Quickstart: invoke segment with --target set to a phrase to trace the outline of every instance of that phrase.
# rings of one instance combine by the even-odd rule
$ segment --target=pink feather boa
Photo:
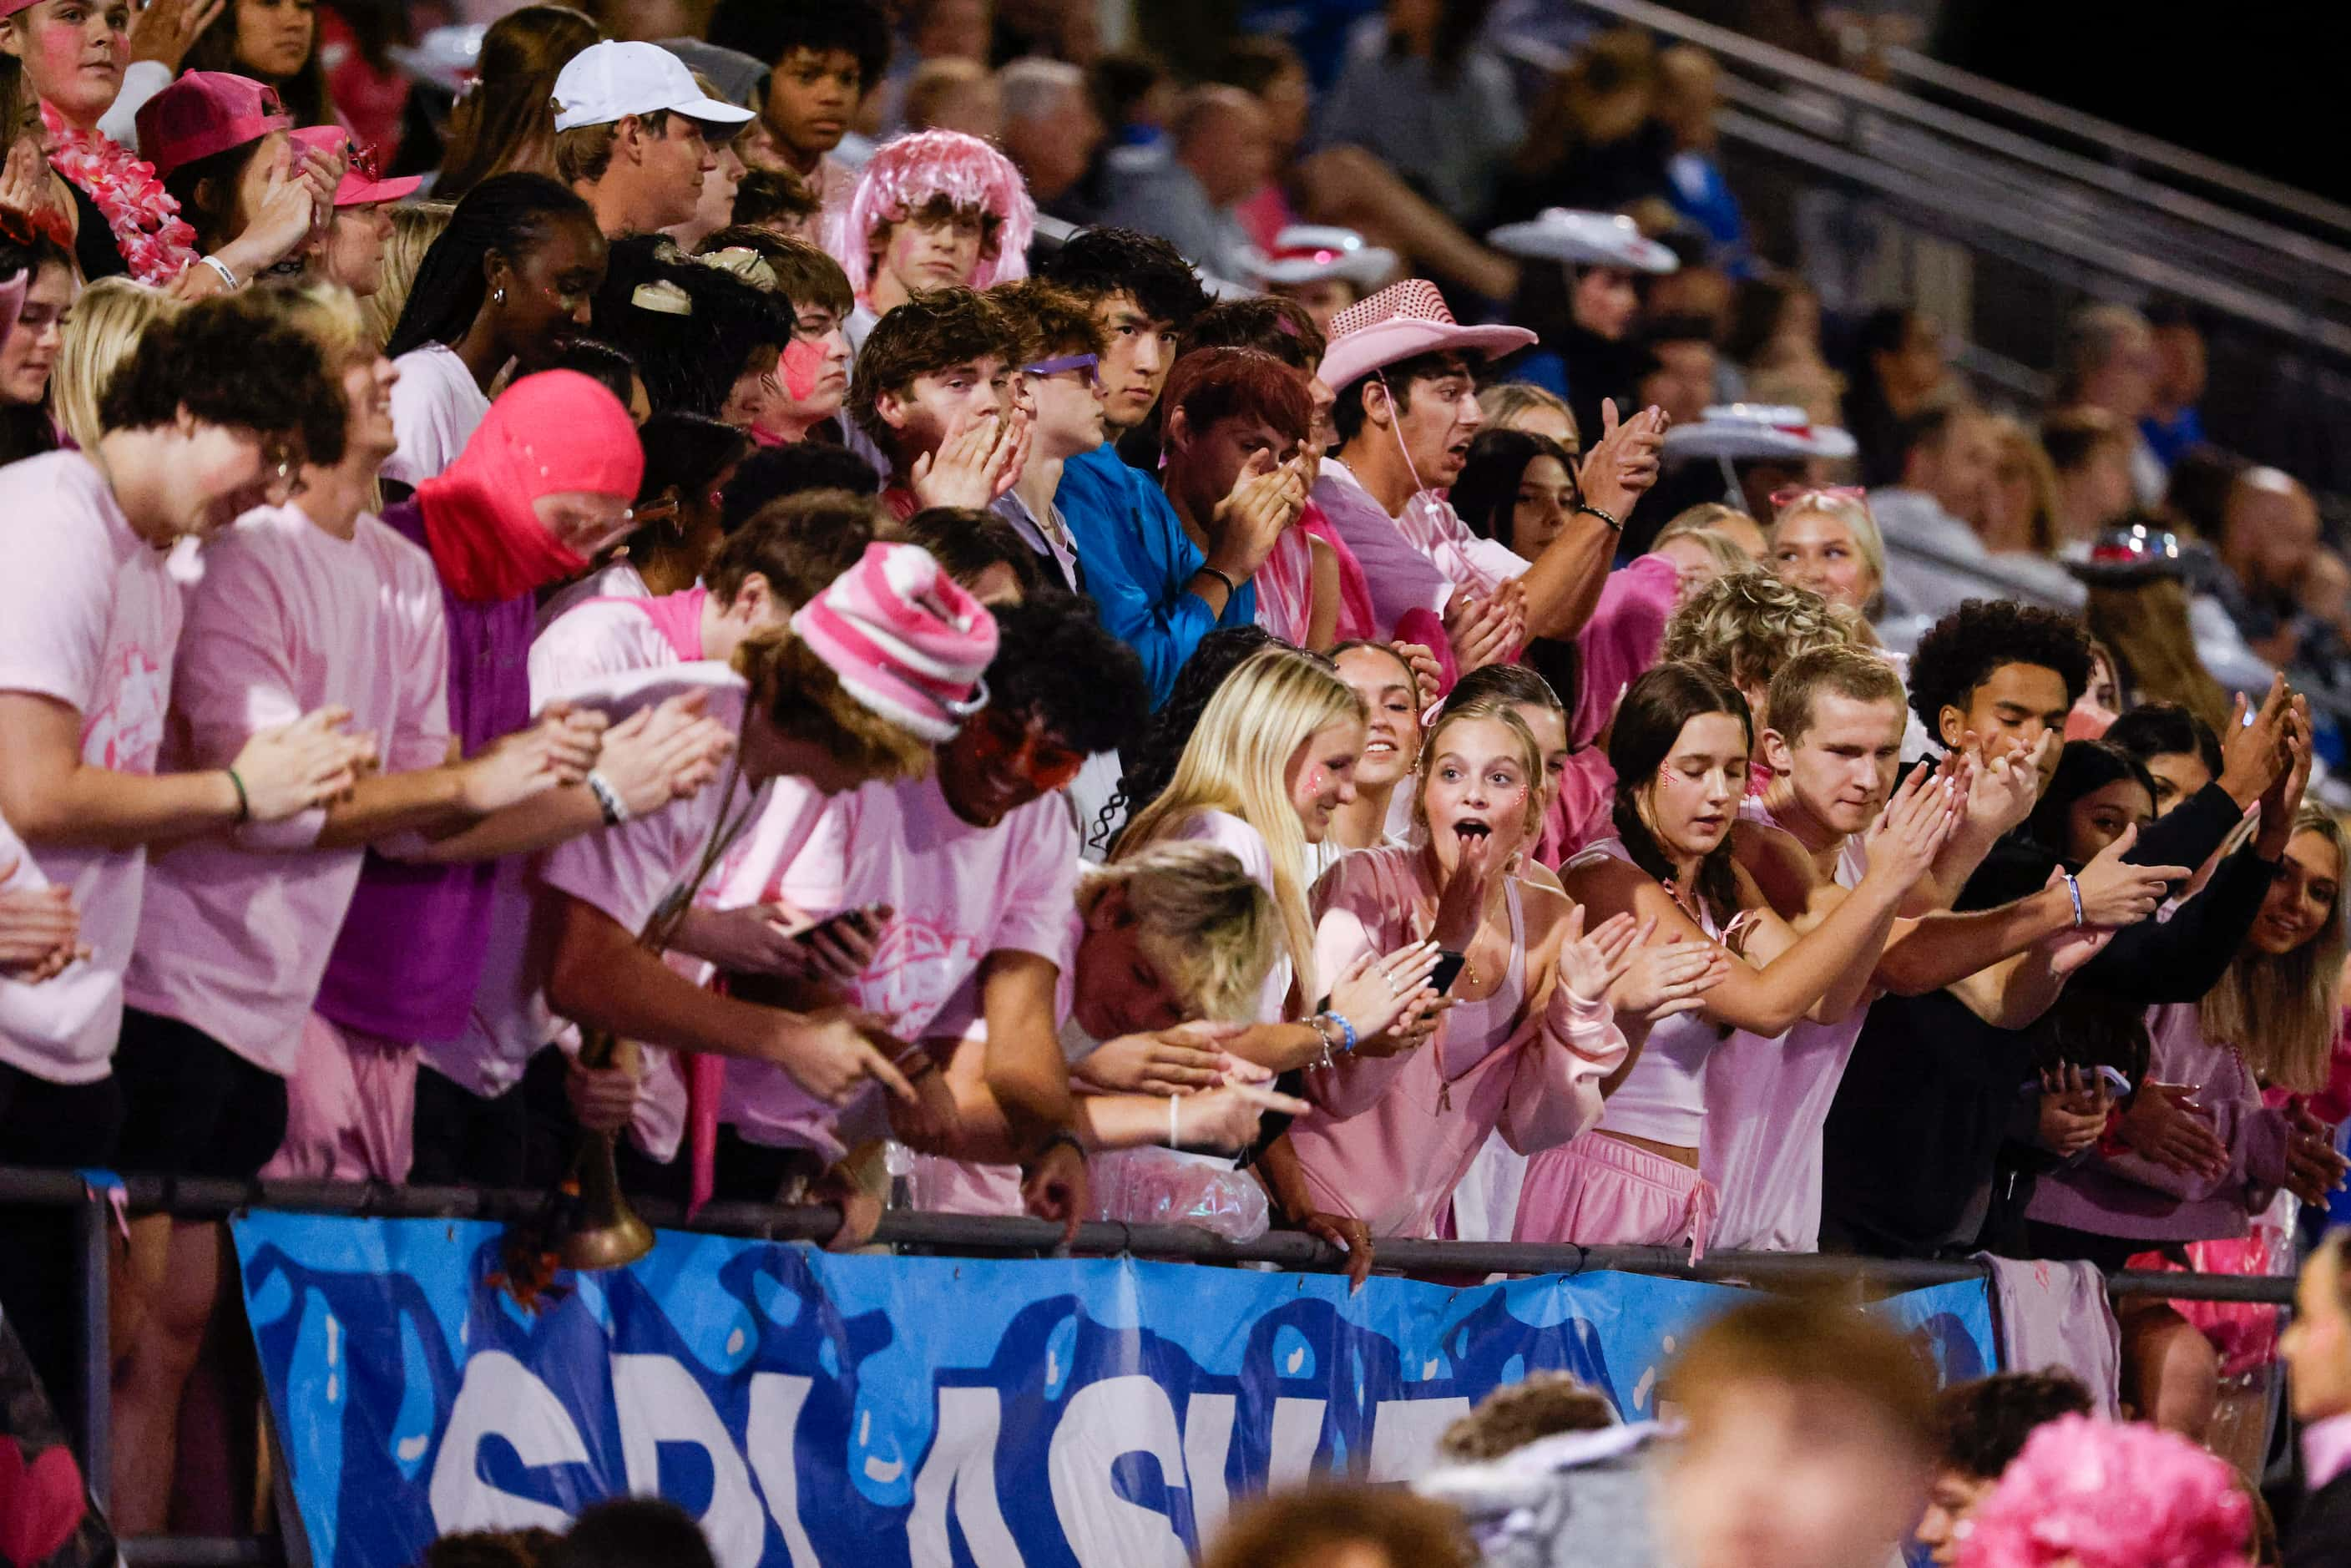
[[[42,104],[50,162],[59,173],[89,195],[109,224],[114,242],[134,278],[153,287],[167,287],[196,261],[196,232],[181,217],[179,205],[157,176],[153,166],[99,131],[82,131],[68,124],[48,104]]]

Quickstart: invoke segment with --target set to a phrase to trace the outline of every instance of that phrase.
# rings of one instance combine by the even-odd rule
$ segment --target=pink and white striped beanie
[[[987,608],[946,573],[928,552],[914,545],[871,543],[861,559],[791,617],[790,629],[832,668],[844,689],[863,706],[935,745],[952,739],[963,719],[986,704],[984,674],[998,647],[998,628]]]

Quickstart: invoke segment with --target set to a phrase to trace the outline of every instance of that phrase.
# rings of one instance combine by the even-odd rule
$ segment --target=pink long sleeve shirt
[[[1586,1003],[1545,973],[1529,977],[1529,998],[1515,1028],[1472,1067],[1444,1052],[1445,1023],[1428,1042],[1409,1053],[1381,1060],[1349,1057],[1307,1073],[1306,1094],[1314,1106],[1290,1131],[1317,1207],[1361,1218],[1376,1236],[1430,1238],[1482,1144],[1497,1129],[1510,1146],[1525,1154],[1566,1143],[1595,1124],[1602,1112],[1601,1081],[1624,1060],[1627,1045],[1606,1002]],[[1335,976],[1364,953],[1385,954],[1419,937],[1410,915],[1423,895],[1414,850],[1390,846],[1354,852],[1338,862],[1318,886],[1317,971]]]

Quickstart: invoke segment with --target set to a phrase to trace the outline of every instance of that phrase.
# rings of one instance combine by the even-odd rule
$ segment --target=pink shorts
[[[1537,1153],[1529,1163],[1512,1239],[1519,1241],[1584,1245],[1677,1246],[1687,1240],[1692,1262],[1700,1260],[1719,1208],[1719,1191],[1695,1169],[1605,1134],[1589,1133],[1568,1145]]]
[[[266,1177],[404,1183],[411,1167],[418,1053],[414,1046],[337,1025],[313,1012],[306,1020],[298,1058],[287,1083],[287,1132],[279,1152],[261,1174]]]

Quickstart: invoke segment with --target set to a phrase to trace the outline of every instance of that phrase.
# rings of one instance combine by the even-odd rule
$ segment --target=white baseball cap
[[[695,120],[736,126],[754,119],[754,113],[704,95],[688,67],[672,52],[650,42],[607,42],[593,45],[565,64],[554,85],[555,128],[558,131],[616,122],[626,117],[669,110]]]

